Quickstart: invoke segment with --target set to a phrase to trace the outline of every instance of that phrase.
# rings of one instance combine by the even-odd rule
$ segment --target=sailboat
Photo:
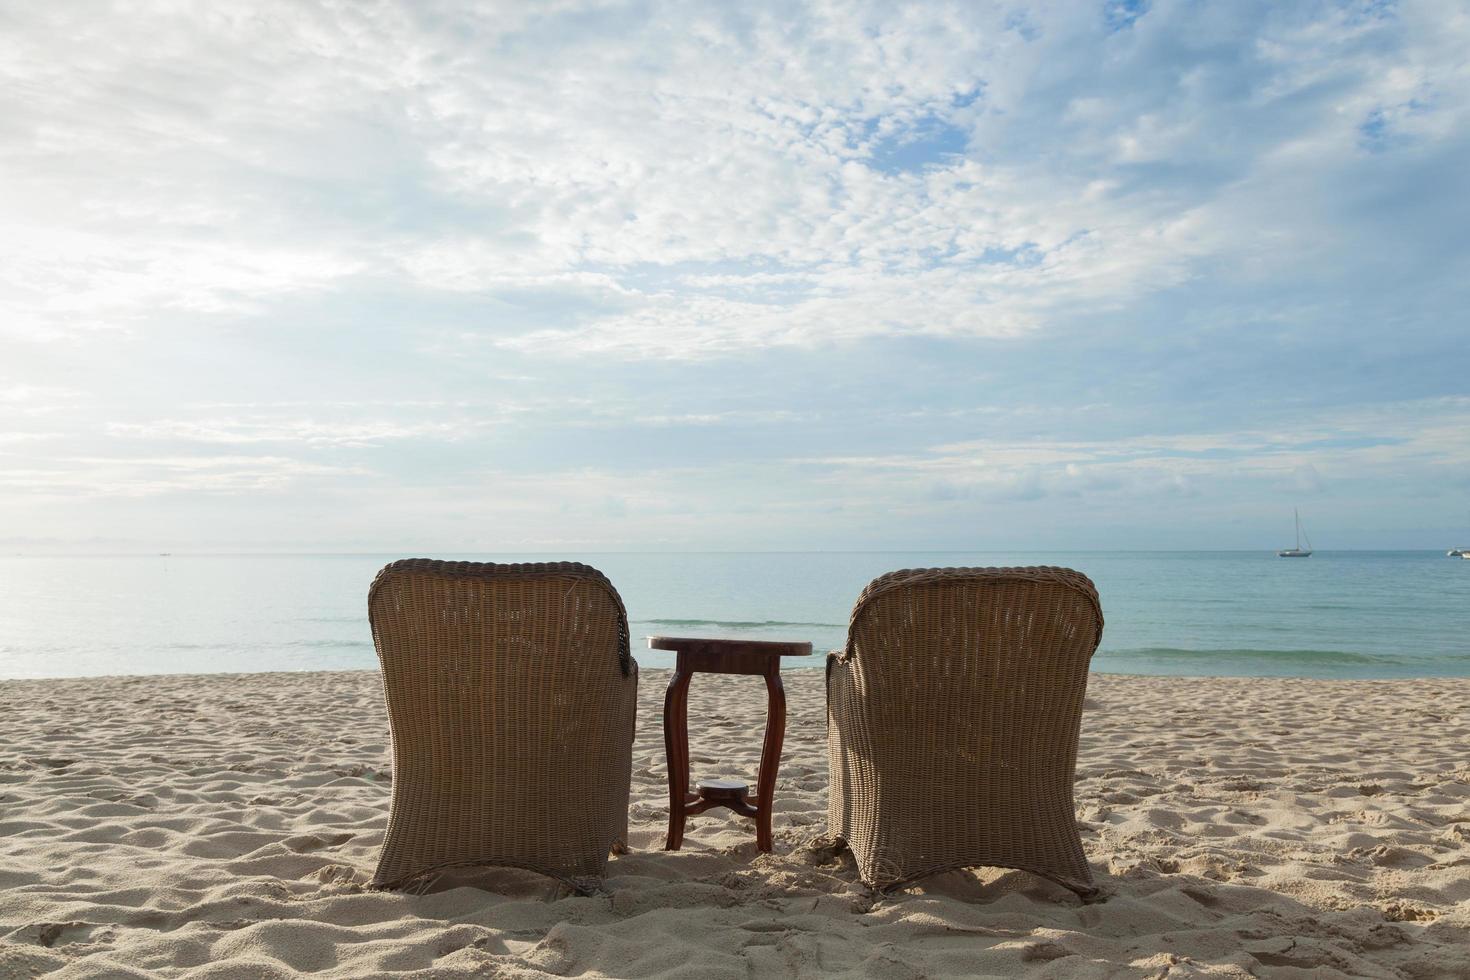
[[[1278,557],[1295,558],[1311,557],[1312,553],[1310,541],[1308,538],[1306,550],[1301,547],[1304,536],[1302,530],[1298,511],[1294,507],[1294,512],[1296,535],[1296,542],[1295,547],[1278,551]]]

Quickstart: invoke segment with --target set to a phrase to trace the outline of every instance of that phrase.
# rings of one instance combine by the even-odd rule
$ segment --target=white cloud
[[[979,495],[994,499],[1040,498],[1051,494],[1106,493],[1137,496],[1184,490],[1200,494],[1205,487],[1230,487],[1230,492],[1254,495],[1271,491],[1320,492],[1336,479],[1389,483],[1407,476],[1421,478],[1427,490],[1470,470],[1470,399],[1460,398],[1407,403],[1308,419],[1288,429],[1103,437],[1089,440],[995,439],[937,445],[921,453],[875,456],[810,458],[803,462],[810,467],[830,469],[844,485],[864,484],[875,497],[917,486],[938,487],[944,500]]]
[[[142,513],[95,504],[172,495],[158,522],[196,491],[232,518],[291,505],[306,530],[330,514],[382,527],[405,501],[454,514],[537,523],[538,540],[566,540],[604,520],[661,540],[729,526],[739,542],[765,527],[868,536],[890,511],[916,520],[981,500],[1016,510],[1065,493],[1106,499],[1118,514],[1320,489],[1367,509],[1393,497],[1470,485],[1463,405],[1419,397],[1463,390],[1470,177],[1470,13],[1460,3],[1208,4],[1158,0],[1124,25],[1098,5],[844,4],[334,4],[268,0],[242,6],[21,4],[0,17],[0,427],[7,451],[0,472],[12,521],[107,524]],[[365,460],[382,486],[358,496]]]
[[[1465,105],[1464,70],[1442,37],[1466,31],[1462,16],[1430,28],[1408,13],[1397,28],[1372,19],[1215,18],[1223,43],[1256,50],[1246,91],[1232,92],[1241,64],[1215,60],[1176,70],[1162,38],[1196,32],[1187,10],[1163,2],[1110,39],[1096,10],[1031,10],[1026,34],[1007,11],[854,4],[811,8],[796,18],[755,8],[685,8],[592,31],[580,26],[578,4],[508,15],[446,8],[429,17],[403,6],[344,9],[268,3],[248,15],[147,6],[92,30],[82,9],[33,10],[8,45],[14,123],[5,175],[20,192],[0,235],[0,297],[9,331],[45,337],[105,326],[145,330],[157,315],[267,315],[282,298],[375,280],[436,293],[585,289],[618,297],[618,311],[509,337],[514,348],[696,358],[756,347],[819,344],[879,335],[1015,336],[1095,304],[1115,306],[1188,280],[1195,259],[1250,251],[1255,237],[1235,219],[1250,183],[1228,192],[1210,178],[1125,190],[1131,168],[1196,160],[1216,147],[1218,164],[1243,176],[1302,143],[1350,151],[1365,112],[1424,140],[1445,136]],[[924,144],[926,128],[945,127],[961,142],[912,169],[883,170],[884,146]],[[1251,133],[1247,116],[1286,99],[1316,99],[1304,131]],[[1090,47],[1110,57],[1093,89],[1053,96],[1047,88]],[[646,287],[638,271],[693,263],[737,268],[681,280],[697,293]],[[1379,41],[1395,30],[1413,46],[1388,53]],[[380,197],[409,172],[408,197]],[[751,292],[793,282],[797,294]],[[48,45],[46,37],[69,37],[65,53]],[[1221,118],[1237,136],[1221,143]]]
[[[395,440],[422,439],[456,440],[477,433],[496,422],[486,419],[420,422],[391,421],[335,422],[310,419],[284,419],[268,417],[227,417],[209,420],[161,420],[144,423],[110,423],[107,428],[112,435],[141,439],[226,444],[281,443],[307,447],[335,446],[348,447],[368,447]]]
[[[84,398],[84,393],[66,387],[17,383],[0,380],[0,422],[21,418],[48,415],[76,405]]]
[[[167,456],[138,458],[122,457],[63,457],[49,459],[38,465],[17,465],[0,468],[0,489],[67,501],[125,497],[154,497],[172,494],[203,494],[236,495],[282,492],[314,478],[367,476],[362,468],[321,464],[280,456]]]

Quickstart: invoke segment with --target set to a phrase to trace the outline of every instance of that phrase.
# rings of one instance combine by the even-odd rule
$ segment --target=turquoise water
[[[619,589],[629,610],[637,657],[644,666],[669,666],[668,655],[643,649],[642,637],[656,633],[810,640],[819,651],[842,646],[850,607],[865,583],[882,572],[911,566],[1056,564],[1080,569],[1097,582],[1108,624],[1093,669],[1120,673],[1368,678],[1470,675],[1470,561],[1445,558],[1442,552],[1319,552],[1310,559],[1286,560],[1261,552],[887,553],[761,553],[439,556],[504,561],[576,558],[602,569]],[[0,677],[375,668],[376,663],[365,613],[366,586],[390,555],[212,556],[0,557]],[[821,666],[817,657],[787,665]]]

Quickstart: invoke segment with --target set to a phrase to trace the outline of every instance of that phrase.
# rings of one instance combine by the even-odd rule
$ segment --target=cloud
[[[229,417],[206,421],[194,420],[162,420],[146,423],[110,423],[107,428],[114,435],[142,439],[225,444],[281,443],[307,447],[336,446],[362,448],[396,440],[417,439],[453,440],[466,437],[495,422],[490,420],[422,422],[418,423],[385,421],[351,422],[329,422],[306,419],[284,419],[257,417]]]
[[[80,393],[70,389],[57,387],[33,385],[20,383],[0,383],[0,404],[8,406],[30,406],[40,403],[66,401],[76,398]]]
[[[1064,441],[1040,439],[1013,441],[998,439],[936,445],[923,452],[889,456],[812,458],[803,465],[833,472],[847,486],[863,485],[871,496],[919,494],[941,501],[977,498],[998,501],[1029,501],[1055,495],[1096,495],[1147,498],[1160,493],[1197,495],[1229,493],[1262,496],[1274,493],[1321,494],[1333,478],[1387,484],[1407,476],[1433,488],[1470,466],[1470,399],[1458,398],[1404,404],[1307,420],[1287,431],[1248,430]]]
[[[197,528],[292,517],[300,529],[398,526],[409,503],[444,519],[534,524],[536,540],[638,540],[853,544],[931,534],[964,509],[998,508],[1017,531],[1061,535],[1068,508],[1104,507],[1121,540],[1171,514],[1204,528],[1296,493],[1330,495],[1344,525],[1406,499],[1431,499],[1443,515],[1467,476],[1464,310],[1469,307],[1470,12],[1453,2],[1058,4],[533,4],[492,7],[445,1],[341,5],[266,0],[243,7],[20,5],[0,17],[0,424],[6,513],[47,533],[103,534],[110,523],[164,528],[198,492]]]
[[[8,382],[0,379],[0,424],[54,414],[76,406],[85,399],[84,393],[66,387]],[[10,439],[37,438],[46,437],[46,434],[32,432],[28,433],[12,433]]]
[[[12,121],[6,171],[18,193],[0,239],[7,328],[34,339],[103,328],[146,330],[156,316],[265,316],[294,296],[358,288],[366,280],[431,293],[579,290],[617,308],[549,329],[495,328],[508,348],[646,358],[709,358],[758,347],[841,343],[868,336],[1011,337],[1188,283],[1204,262],[1249,264],[1262,245],[1299,246],[1305,207],[1318,242],[1337,209],[1313,193],[1273,219],[1281,185],[1308,160],[1323,191],[1374,178],[1364,153],[1452,154],[1463,142],[1467,72],[1450,39],[1470,36],[1462,11],[1415,6],[1391,15],[1355,5],[1297,11],[1164,4],[1031,10],[1023,23],[1001,9],[856,5],[777,14],[775,8],[678,7],[647,19],[570,4],[516,17],[445,6],[428,15],[402,4],[352,10],[269,3],[252,17],[145,7],[91,31],[81,8],[36,8],[20,16],[8,48]],[[724,271],[668,289],[647,284],[646,270],[721,265]],[[45,40],[63,36],[76,71]]]
[[[175,456],[167,457],[93,457],[55,458],[36,466],[17,465],[0,469],[0,489],[64,500],[122,497],[152,497],[174,494],[242,495],[285,491],[311,478],[367,475],[364,469],[315,463],[282,456]]]

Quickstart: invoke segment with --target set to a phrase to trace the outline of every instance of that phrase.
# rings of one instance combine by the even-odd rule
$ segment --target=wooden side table
[[[721,805],[756,821],[758,851],[772,851],[772,804],[785,728],[785,692],[779,675],[782,656],[810,656],[811,643],[653,636],[648,639],[649,648],[677,652],[676,669],[665,694],[664,725],[670,796],[670,818],[665,850],[681,849],[686,818]],[[768,713],[755,797],[748,796],[748,784],[733,780],[703,780],[690,792],[687,706],[690,681],[696,672],[763,676],[768,692]]]

